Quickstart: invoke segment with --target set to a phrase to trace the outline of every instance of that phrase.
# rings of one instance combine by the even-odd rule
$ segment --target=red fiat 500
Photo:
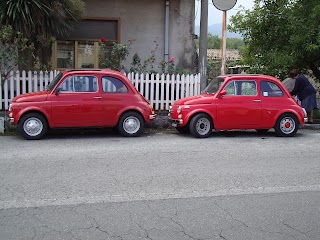
[[[169,118],[176,129],[182,133],[190,132],[194,137],[201,138],[207,137],[211,134],[213,129],[218,130],[247,129],[254,129],[260,132],[266,132],[273,127],[278,136],[295,136],[300,124],[304,124],[307,120],[306,112],[292,97],[288,91],[279,80],[273,77],[265,75],[226,75],[214,78],[200,96],[188,97],[177,101],[170,107],[169,114]]]
[[[56,77],[47,87],[45,91],[25,94],[15,97],[9,107],[9,116],[11,124],[17,125],[21,135],[27,139],[39,139],[44,136],[49,128],[72,128],[95,127],[117,127],[121,135],[126,136],[137,136],[141,134],[144,127],[144,123],[152,121],[156,116],[153,108],[143,96],[138,92],[134,86],[122,73],[110,70],[80,70],[72,70],[59,73]]]

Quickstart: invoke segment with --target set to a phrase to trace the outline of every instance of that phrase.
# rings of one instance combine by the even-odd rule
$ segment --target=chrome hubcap
[[[41,121],[39,119],[35,118],[28,118],[24,123],[23,128],[26,133],[30,136],[35,136],[39,135],[42,131],[43,129],[43,125]]]
[[[290,117],[285,117],[287,118],[283,118],[280,123],[280,128],[283,133],[288,134],[292,133],[295,129],[296,125],[295,120]]]
[[[124,121],[123,124],[123,128],[127,133],[132,134],[133,134],[139,131],[140,127],[140,122],[136,117],[130,116],[131,117],[127,117]]]
[[[197,130],[198,134],[203,135],[207,134],[210,130],[211,132],[211,126],[210,121],[206,118],[202,118],[198,120],[196,126],[196,132]]]

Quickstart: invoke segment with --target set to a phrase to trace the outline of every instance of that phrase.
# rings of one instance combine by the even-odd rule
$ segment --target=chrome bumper
[[[154,120],[156,118],[156,114],[151,114],[153,115],[149,115],[149,119],[152,120]]]
[[[171,124],[173,127],[177,127],[179,124],[183,124],[183,120],[181,119],[177,120],[169,119],[169,122],[171,122]]]

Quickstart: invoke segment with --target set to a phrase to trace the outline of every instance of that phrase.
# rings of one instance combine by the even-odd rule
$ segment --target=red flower
[[[106,42],[106,39],[105,38],[101,38],[100,41],[102,42]]]
[[[170,62],[174,62],[175,58],[174,60],[174,57],[171,57],[170,60]]]

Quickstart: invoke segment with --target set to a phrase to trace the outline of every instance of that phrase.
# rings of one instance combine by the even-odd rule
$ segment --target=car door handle
[[[92,97],[95,99],[102,99],[102,97],[100,96],[96,96],[98,97]]]
[[[261,102],[261,100],[253,100],[253,102]]]

